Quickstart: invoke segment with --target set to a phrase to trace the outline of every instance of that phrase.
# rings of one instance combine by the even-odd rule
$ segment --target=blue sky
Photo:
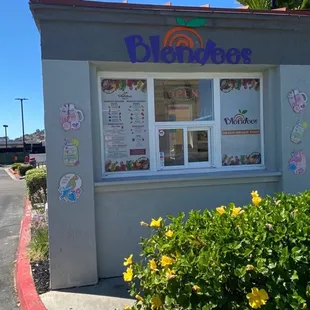
[[[40,45],[40,37],[29,9],[28,0],[2,0],[0,15],[0,37],[2,42],[0,50],[0,137],[4,135],[4,124],[8,125],[8,135],[11,139],[22,136],[20,103],[13,99],[17,97],[25,97],[29,99],[24,105],[25,133],[31,133],[38,129],[44,129],[43,100],[42,79]],[[173,5],[186,5],[197,6],[208,3],[213,7],[234,7],[238,6],[234,0],[215,0],[209,1],[197,0],[193,1],[183,0],[171,0]],[[170,0],[144,0],[137,3],[159,4],[163,4]],[[138,1],[129,0],[130,4]],[[123,2],[121,1],[112,1],[115,2]]]

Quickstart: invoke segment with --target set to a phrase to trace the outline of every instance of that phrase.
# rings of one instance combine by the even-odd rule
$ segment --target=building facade
[[[251,190],[257,190],[264,196],[280,191],[296,193],[307,189],[310,175],[306,162],[310,152],[310,134],[306,124],[310,118],[309,102],[310,68],[309,16],[307,11],[282,12],[118,4],[71,0],[31,0],[31,9],[41,35],[48,179],[51,285],[52,289],[94,284],[101,278],[119,276],[123,273],[122,259],[131,253],[138,257],[140,237],[148,233],[139,223],[155,218],[193,209],[211,209],[233,201],[237,204],[249,203]]]

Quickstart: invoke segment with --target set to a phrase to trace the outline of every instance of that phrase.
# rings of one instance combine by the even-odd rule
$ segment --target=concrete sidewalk
[[[53,291],[40,295],[43,302],[48,310],[118,310],[122,310],[126,304],[130,306],[135,302],[129,295],[128,290],[127,292],[128,287],[121,277],[119,278],[105,279],[99,281],[98,285]]]

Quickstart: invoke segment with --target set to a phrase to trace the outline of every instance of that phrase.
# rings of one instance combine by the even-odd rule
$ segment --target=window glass
[[[260,113],[260,79],[221,79],[220,84],[221,118],[222,165],[227,166],[261,164],[261,134],[260,130],[261,126]]]
[[[101,79],[101,86],[103,128],[104,142],[105,172],[111,172],[141,170],[146,170],[150,169],[149,164],[149,141],[148,118],[147,95],[147,81],[138,79],[132,80],[127,80]]]
[[[189,131],[188,132],[188,159],[189,163],[200,162],[206,162],[209,160],[208,149],[208,131],[204,130],[193,131],[191,130]]]
[[[160,165],[161,167],[172,166],[177,166],[184,165],[184,150],[183,129],[158,129],[159,141],[159,149]]]
[[[178,121],[208,121],[213,120],[213,80],[154,80],[155,113],[155,122]]]

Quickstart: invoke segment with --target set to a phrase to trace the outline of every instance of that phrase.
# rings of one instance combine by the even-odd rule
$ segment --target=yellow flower
[[[262,198],[258,196],[256,197],[254,197],[252,198],[252,202],[254,206],[258,206],[259,204],[262,200]]]
[[[159,217],[158,220],[152,219],[150,226],[153,227],[160,227],[162,219],[163,218]]]
[[[161,300],[160,296],[156,295],[157,296],[153,296],[151,300],[152,305],[152,309],[160,309],[163,305],[162,301]]]
[[[166,272],[166,279],[168,280],[172,279],[176,277],[175,275],[175,271],[174,271],[169,268],[168,268]]]
[[[257,197],[259,197],[258,191],[252,191],[251,194],[252,198]]]
[[[124,310],[132,310],[132,307],[128,306],[130,305],[125,305]]]
[[[141,221],[140,224],[141,226],[148,227],[149,225],[143,221]]]
[[[242,208],[233,206],[232,212],[232,216],[236,216],[240,214],[241,209]]]
[[[249,271],[253,270],[256,268],[252,265],[247,265],[246,267],[248,272]]]
[[[143,301],[143,298],[139,295],[138,294],[134,297],[139,301]]]
[[[149,260],[149,264],[151,271],[156,271],[157,270],[157,266],[155,260],[153,259],[151,260]]]
[[[255,287],[251,290],[252,292],[247,294],[247,298],[249,299],[249,304],[253,309],[261,308],[261,306],[265,305],[267,300],[269,299],[269,297],[267,293],[264,289],[259,289]]]
[[[131,266],[127,268],[126,272],[123,273],[123,277],[125,282],[128,282],[132,281],[133,275],[133,271]]]
[[[173,236],[173,231],[169,230],[165,233],[166,236],[170,238],[171,237]]]
[[[133,263],[132,259],[133,255],[131,254],[129,257],[124,259],[124,261],[123,265],[126,266],[127,266]]]
[[[174,263],[174,259],[164,255],[163,257],[162,255],[161,265],[164,267],[170,265]]]
[[[195,291],[199,291],[201,289],[198,285],[194,285],[192,289]]]
[[[226,207],[223,206],[216,208],[216,211],[221,215],[225,213],[226,213],[225,208]]]

